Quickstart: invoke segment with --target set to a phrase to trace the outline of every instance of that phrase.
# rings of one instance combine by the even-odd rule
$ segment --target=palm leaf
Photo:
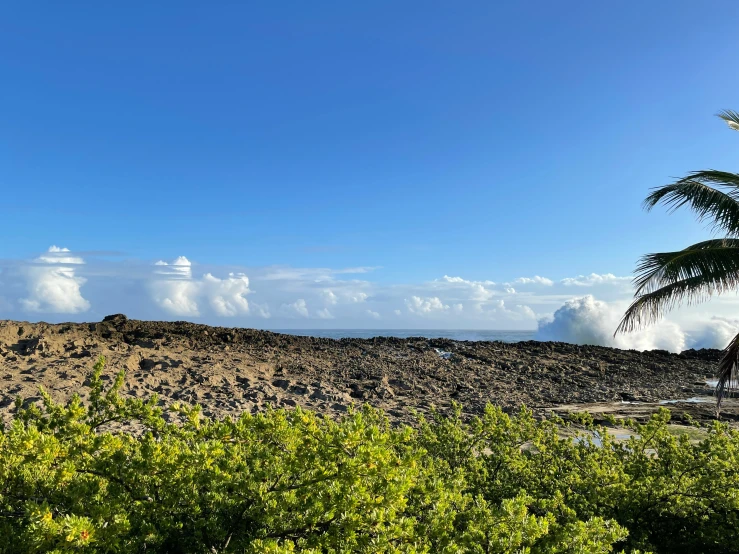
[[[720,278],[709,275],[702,275],[680,280],[664,286],[654,291],[642,295],[635,299],[625,313],[614,334],[632,331],[655,322],[661,317],[664,312],[672,309],[677,305],[686,300],[689,305],[707,300],[714,294],[721,294],[732,287]]]
[[[711,227],[715,230],[721,230],[733,236],[739,236],[739,203],[734,195],[739,191],[739,175],[724,172],[712,171],[704,171],[691,174],[687,177],[672,184],[657,188],[644,201],[645,209],[650,210],[659,203],[666,205],[671,212],[687,205],[696,213],[700,221],[712,220]],[[732,188],[732,193],[719,190],[706,184],[706,181],[717,185]]]
[[[736,335],[725,349],[723,357],[719,364],[718,371],[718,382],[716,387],[717,403],[717,415],[720,411],[721,403],[724,397],[728,395],[731,390],[739,387],[739,334]]]
[[[636,269],[634,283],[636,288],[635,297],[654,291],[662,286],[682,280],[703,275],[711,275],[715,279],[721,279],[726,287],[739,285],[739,239],[715,239],[698,243],[676,252],[649,254],[642,257]]]
[[[690,173],[678,182],[683,181],[697,181],[706,184],[711,184],[723,187],[728,188],[728,194],[737,200],[737,192],[739,189],[739,174],[717,170],[703,170]]]

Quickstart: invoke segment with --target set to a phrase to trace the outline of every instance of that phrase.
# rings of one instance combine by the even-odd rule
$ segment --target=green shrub
[[[511,416],[490,405],[480,417],[464,422],[458,409],[450,415],[435,414],[415,427],[392,427],[382,412],[365,406],[336,421],[302,410],[274,410],[218,420],[203,417],[198,407],[172,405],[167,419],[154,398],[144,401],[119,397],[123,375],[104,391],[101,358],[92,377],[90,402],[85,406],[77,396],[62,406],[45,394],[42,407],[18,405],[12,423],[0,433],[0,553],[60,552],[283,553],[592,553],[652,551],[657,552],[737,552],[739,545],[734,539],[739,511],[739,435],[723,424],[714,424],[698,445],[668,432],[669,411],[662,411],[644,425],[632,425],[638,436],[620,444],[585,417],[585,423],[601,440],[562,438],[563,420],[536,421],[528,410]]]

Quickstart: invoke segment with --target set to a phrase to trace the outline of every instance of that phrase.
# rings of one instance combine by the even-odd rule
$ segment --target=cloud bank
[[[248,277],[242,273],[229,273],[226,278],[219,278],[207,272],[199,279],[194,279],[192,273],[192,264],[186,257],[181,256],[170,263],[159,261],[155,263],[154,278],[149,286],[152,300],[165,311],[173,315],[189,317],[200,317],[202,309],[207,309],[217,316],[230,317],[249,314],[249,304],[246,296],[250,293]]]
[[[74,252],[67,248],[54,246],[25,260],[0,260],[0,319],[97,320],[111,313],[122,312],[139,319],[183,319],[212,324],[279,329],[300,328],[462,329],[529,330],[539,339],[629,348],[679,350],[694,347],[723,347],[739,330],[739,323],[733,318],[739,301],[724,297],[701,308],[693,307],[672,312],[666,321],[633,334],[613,336],[613,332],[631,297],[631,278],[610,273],[594,273],[554,279],[540,275],[505,280],[471,279],[461,275],[446,275],[421,282],[389,283],[373,278],[379,267],[323,268],[224,266],[201,264],[183,255],[170,260],[121,260],[110,254]]]

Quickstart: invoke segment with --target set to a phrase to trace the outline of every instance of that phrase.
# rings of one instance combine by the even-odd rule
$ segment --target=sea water
[[[418,329],[270,329],[274,332],[295,335],[337,339],[346,338],[359,338],[364,339],[378,337],[388,337],[407,338],[412,337],[435,338],[444,338],[462,341],[492,341],[515,342],[534,340],[535,331],[507,330],[460,330]]]

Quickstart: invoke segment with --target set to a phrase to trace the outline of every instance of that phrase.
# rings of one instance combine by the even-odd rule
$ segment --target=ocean
[[[346,338],[363,338],[386,337],[409,338],[407,337],[445,338],[463,341],[492,341],[515,342],[533,340],[535,335],[535,331],[525,331],[517,330],[513,331],[499,330],[471,330],[407,329],[269,329],[274,332],[295,335],[337,339]]]

